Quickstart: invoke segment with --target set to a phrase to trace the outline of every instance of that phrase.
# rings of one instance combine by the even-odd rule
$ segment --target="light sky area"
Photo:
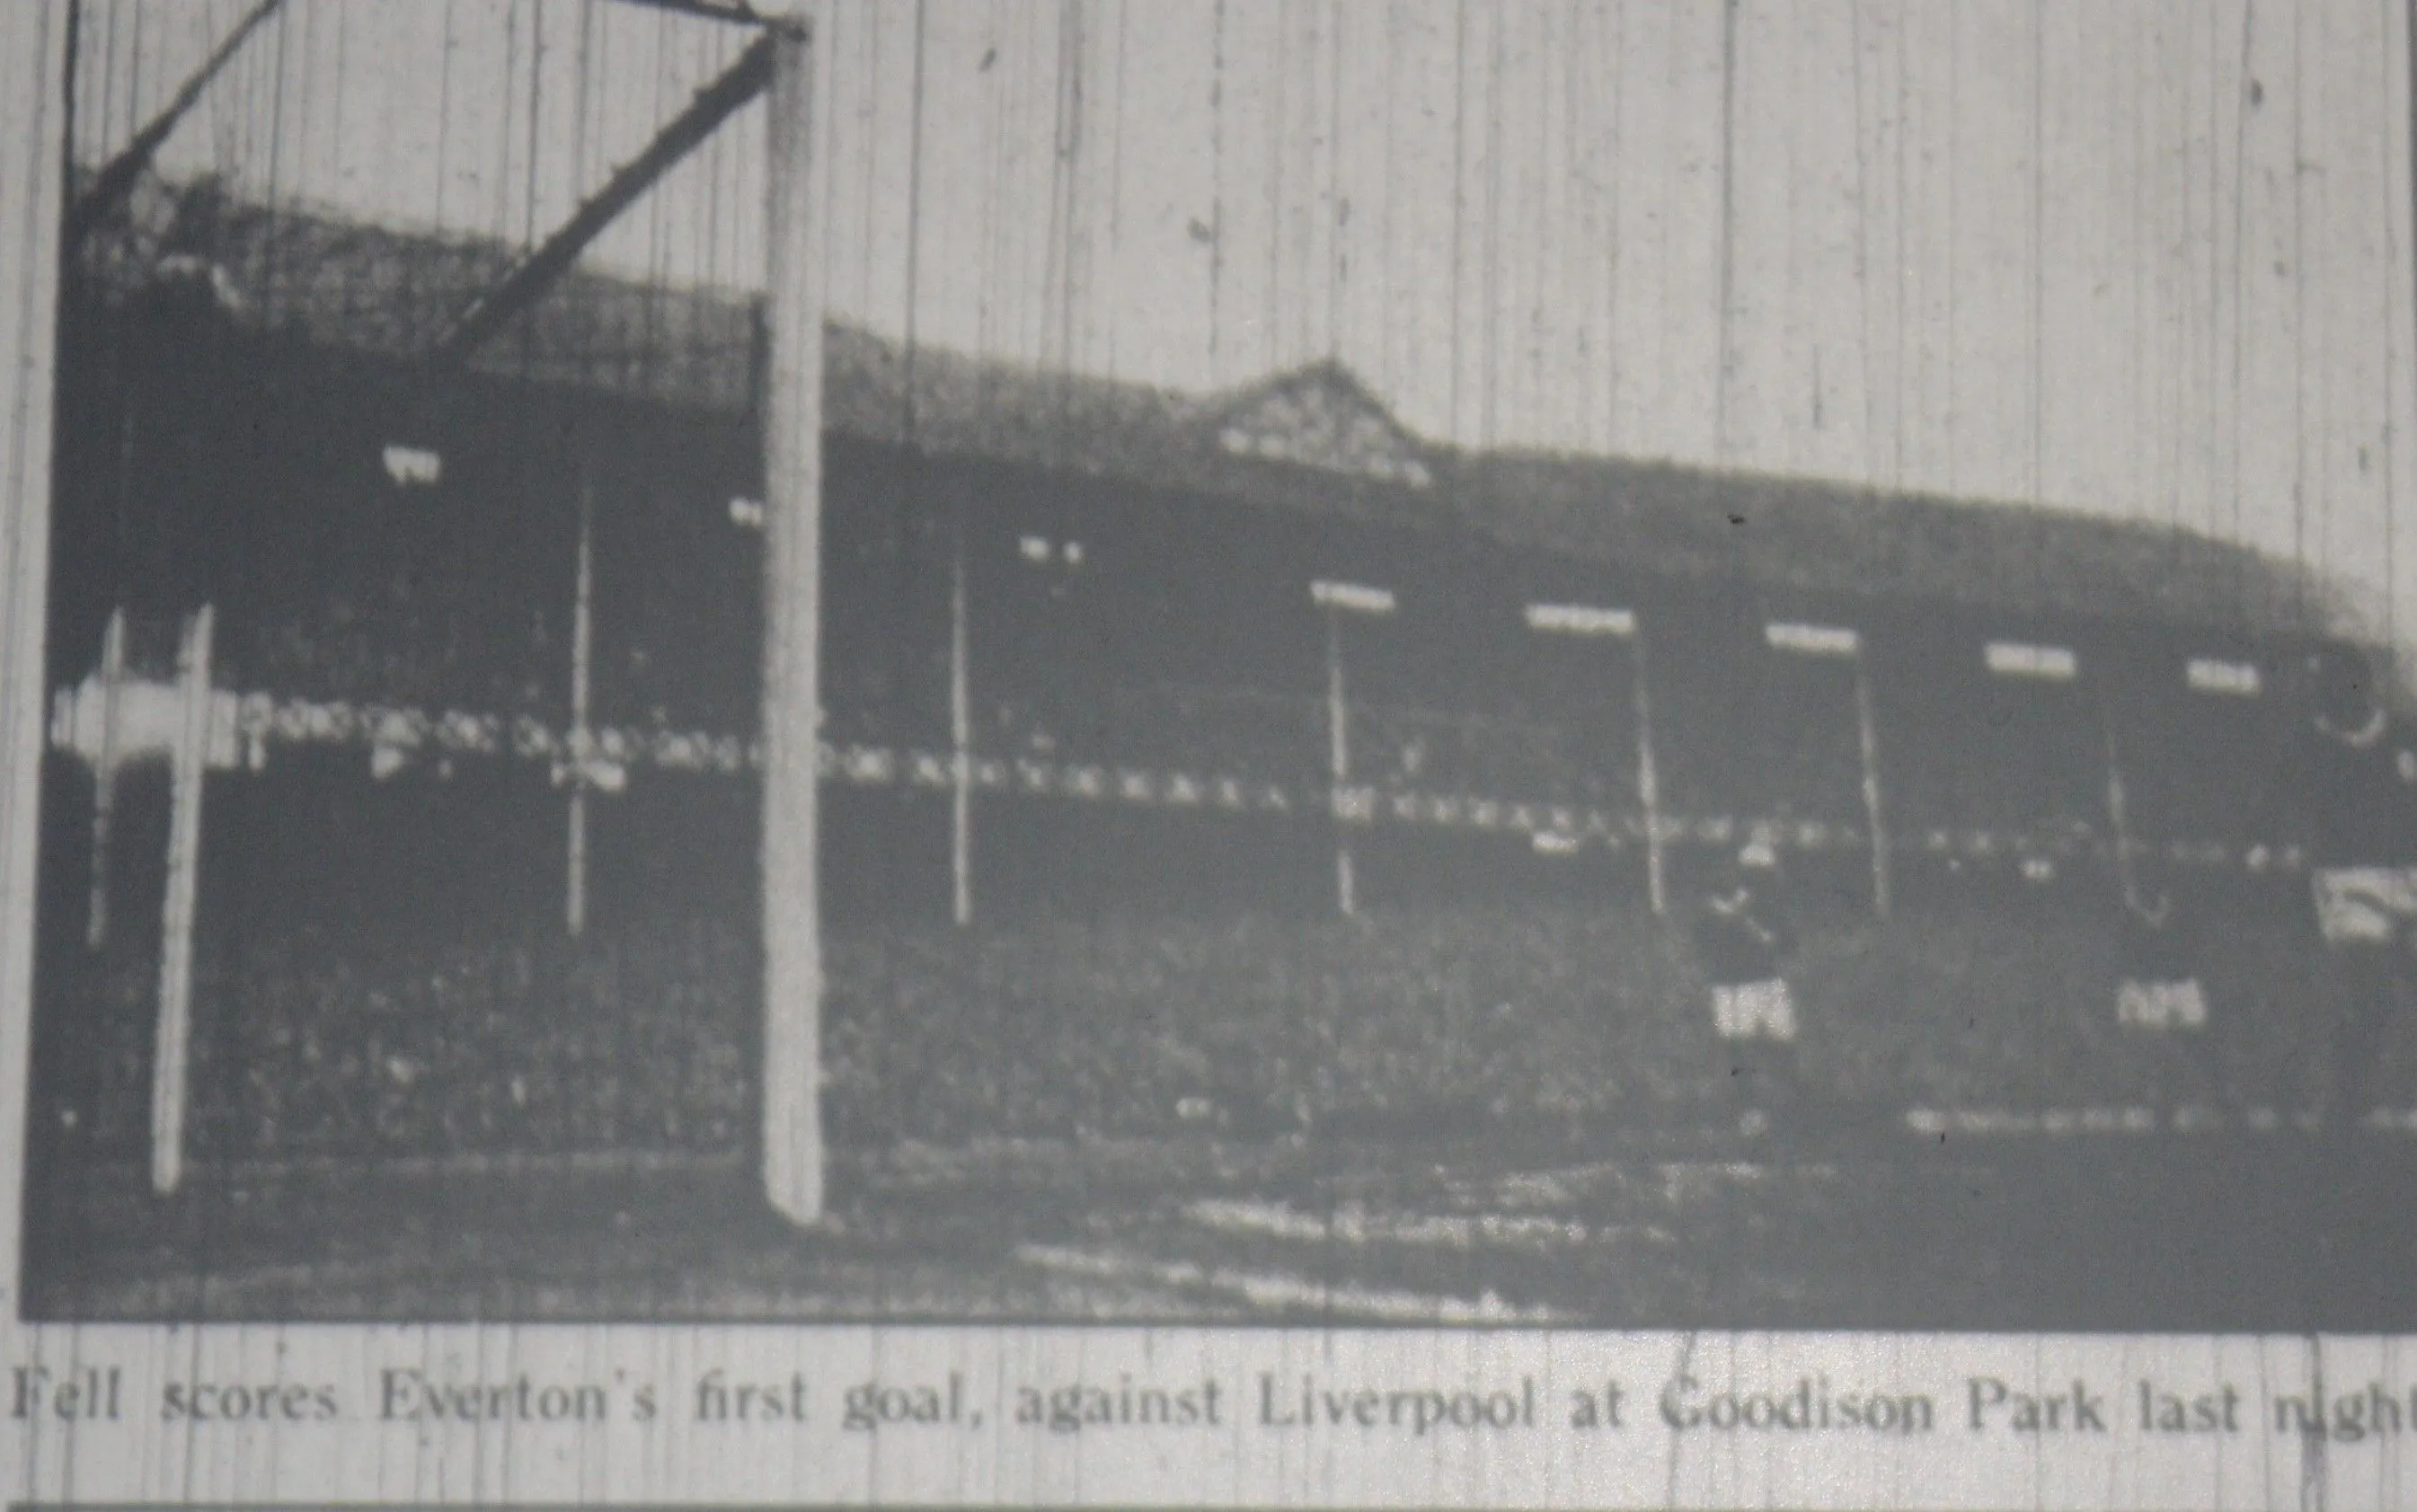
[[[818,0],[816,167],[829,312],[886,334],[1035,364],[1208,390],[1329,355],[1349,364],[1414,431],[1461,443],[1607,452],[2074,507],[2208,532],[2298,558],[2397,643],[2417,627],[2417,546],[2394,514],[2417,489],[2409,44],[2401,0],[1621,0],[1487,4],[1427,0]],[[541,234],[746,45],[745,29],[601,0],[290,0],[170,143],[163,167],[384,221],[518,238]],[[745,112],[605,237],[592,260],[671,283],[761,284],[762,106]],[[85,0],[78,150],[102,157],[154,112],[250,0]]]

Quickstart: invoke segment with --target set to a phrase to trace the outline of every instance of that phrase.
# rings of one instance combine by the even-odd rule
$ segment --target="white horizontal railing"
[[[212,770],[262,770],[279,748],[351,747],[368,753],[372,776],[388,778],[432,759],[464,756],[548,763],[558,781],[615,793],[635,770],[734,776],[758,767],[761,748],[735,733],[605,725],[585,733],[555,728],[537,717],[295,698],[218,689],[208,697],[206,761]],[[1626,846],[1648,838],[1638,812],[1540,799],[1370,783],[1285,783],[1214,772],[1047,757],[975,755],[965,759],[966,780],[976,792],[1240,813],[1330,813],[1341,823],[1363,825],[1384,823]],[[170,682],[94,676],[53,696],[51,746],[95,767],[169,760],[184,728],[180,689]],[[1805,852],[1857,851],[1869,844],[1863,827],[1840,821],[1664,814],[1656,831],[1666,843],[1728,844],[1760,834],[1784,848]],[[1894,851],[1973,859],[2068,858],[2106,848],[2105,836],[2074,828],[2046,832],[1919,826],[1893,838]],[[825,741],[817,764],[825,781],[949,791],[956,780],[956,757],[947,751]],[[2131,843],[2133,855],[2163,855],[2181,865],[2257,871],[2300,869],[2304,858],[2294,846],[2183,840]]]

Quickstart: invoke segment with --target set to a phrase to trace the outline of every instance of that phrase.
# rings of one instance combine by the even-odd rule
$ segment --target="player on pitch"
[[[2349,1133],[2367,1111],[2372,1073],[2392,1019],[2409,1010],[2417,986],[2417,733],[2382,707],[2367,660],[2357,652],[2334,646],[2308,658],[2311,714],[2303,729],[2293,799],[2305,807],[2314,909],[2320,938],[2344,970],[2351,995],[2334,1027],[2325,1119],[2329,1134]]]
[[[1756,834],[1717,873],[1695,921],[1695,944],[1710,990],[1714,1034],[1723,1051],[1726,1081],[1738,1108],[1740,1132],[1752,1136],[1767,1132],[1774,1118],[1792,1114],[1798,1081],[1798,1014],[1782,961],[1795,946],[1794,930],[1781,897],[1777,847],[1768,836]]]

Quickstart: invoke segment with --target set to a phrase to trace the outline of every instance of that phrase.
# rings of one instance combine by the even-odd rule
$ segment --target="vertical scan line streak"
[[[1483,298],[1480,442],[1490,448],[1498,442],[1498,406],[1503,363],[1501,336],[1502,223],[1504,218],[1506,130],[1504,81],[1507,70],[1506,40],[1511,23],[1509,13],[1497,11],[1493,18],[1487,69],[1486,195],[1482,233],[1483,239]]]
[[[1279,366],[1281,305],[1285,233],[1286,129],[1290,115],[1290,74],[1286,68],[1292,0],[1271,0],[1274,15],[1268,45],[1271,50],[1260,62],[1267,74],[1269,109],[1265,148],[1264,208],[1267,223],[1265,275],[1259,323],[1259,363],[1265,371]]]
[[[1778,398],[1781,422],[1790,440],[1786,461],[1791,472],[1800,472],[1812,439],[1808,432],[1822,424],[1818,333],[1801,315],[1804,230],[1802,195],[1804,123],[1801,115],[1788,121],[1783,151],[1786,167],[1783,311],[1779,340],[1783,389]],[[1801,38],[1790,37],[1789,105],[1801,108],[1803,62]],[[1802,374],[1791,370],[1809,346],[1809,389],[1801,414],[1790,415],[1798,397],[1793,391]]]
[[[1071,429],[1072,377],[1076,362],[1074,344],[1078,291],[1086,266],[1078,255],[1085,55],[1087,40],[1084,0],[1064,0],[1059,18],[1056,92],[1053,141],[1053,238],[1056,243],[1055,360],[1059,369],[1059,429],[1062,436]]]
[[[1946,339],[1944,432],[1945,480],[1950,493],[1955,491],[1964,472],[1959,447],[1961,407],[1960,291],[1959,190],[1963,181],[1958,151],[1962,136],[1961,53],[1963,8],[1950,6],[1946,144]]]
[[[2248,147],[2251,108],[2250,90],[2257,85],[2253,71],[2254,12],[2256,0],[2242,0],[2239,77],[2234,93],[2234,184],[2230,201],[2232,215],[2232,263],[2230,368],[2230,402],[2226,430],[2229,446],[2231,539],[2236,548],[2243,541],[2246,521],[2243,473],[2246,457],[2243,440],[2247,358],[2252,328],[2245,310],[2249,283],[2246,203],[2249,189]],[[2246,563],[2236,567],[2236,597],[2245,603],[2250,588]]]
[[[1719,268],[1713,441],[1715,456],[1723,464],[1731,461],[1730,428],[1730,386],[1736,363],[1733,342],[1736,200],[1735,186],[1735,97],[1740,0],[1724,0],[1722,46]]]
[[[2309,571],[2307,542],[2307,457],[2305,230],[2305,170],[2304,143],[2305,90],[2303,12],[2295,8],[2292,14],[2292,56],[2290,83],[2292,98],[2291,158],[2289,169],[2292,325],[2292,386],[2294,416],[2294,448],[2292,497],[2295,629],[2304,632],[2308,626]]]
[[[1397,103],[1402,86],[1401,52],[1402,8],[1400,0],[1389,0],[1386,12],[1384,140],[1389,145],[1382,155],[1382,218],[1378,235],[1384,274],[1378,284],[1382,303],[1378,311],[1377,365],[1380,391],[1395,394],[1405,391],[1401,370],[1402,355],[1395,333],[1393,291],[1399,287],[1394,261],[1395,240],[1394,211],[1398,187],[1397,165],[1406,155],[1399,147]]]
[[[1608,7],[1612,17],[1604,74],[1613,83],[1609,94],[1608,147],[1604,170],[1609,185],[1604,222],[1606,229],[1604,333],[1600,345],[1605,376],[1604,446],[1608,450],[1620,446],[1619,402],[1625,355],[1619,340],[1620,288],[1625,246],[1623,131],[1629,79],[1626,69],[1626,6],[1616,0]]]
[[[1128,41],[1132,20],[1129,0],[1117,0],[1115,17],[1116,46],[1111,84],[1114,118],[1110,138],[1107,266],[1121,269],[1123,263],[1123,145],[1129,129],[1126,116]],[[1118,350],[1120,299],[1104,299],[1104,366],[1109,376],[1121,376]]]
[[[2035,506],[2045,503],[2045,372],[2048,361],[2046,248],[2045,237],[2045,134],[2046,7],[2035,7],[2032,11],[2032,65],[2030,85],[2030,241],[2032,351],[2030,356],[2030,497]],[[2045,580],[2046,541],[2043,534],[2034,574]]]
[[[1464,304],[1465,266],[1467,237],[1467,67],[1470,0],[1459,0],[1455,12],[1452,189],[1452,220],[1448,380],[1449,404],[1448,436],[1456,441],[1462,438],[1465,332]]]
[[[1548,337],[1544,314],[1568,285],[1569,222],[1578,211],[1578,195],[1571,190],[1582,171],[1574,151],[1562,154],[1563,180],[1558,204],[1550,174],[1556,123],[1548,84],[1539,78],[1536,89],[1536,177],[1533,244],[1537,251],[1532,282],[1520,323],[1528,355],[1528,405],[1539,408],[1552,389],[1547,381],[1547,355],[1558,344]],[[1533,54],[1542,72],[1555,56],[1574,56],[1574,37],[1562,38],[1556,48],[1551,15],[1540,15],[1541,38]],[[1539,426],[1565,445],[1570,438],[1558,409],[1529,420],[1530,431]],[[1559,123],[1564,145],[1574,148],[1565,113]],[[1583,325],[1587,312],[1571,305],[1573,324]],[[1548,293],[1547,278],[1559,285]],[[1558,206],[1561,219],[1557,226],[1553,213]]]
[[[509,240],[509,193],[512,135],[508,126],[496,131],[496,163],[492,215],[492,234],[498,242]],[[518,73],[520,0],[512,0],[507,7],[505,20],[505,55],[500,84],[499,113],[508,124],[510,118],[513,83]],[[448,9],[448,51],[449,54],[453,40],[448,25],[452,18]],[[661,84],[659,68],[658,106],[661,102]]]
[[[2397,649],[2398,588],[2401,567],[2398,544],[2396,487],[2400,451],[2409,439],[2399,431],[2399,363],[2417,355],[2397,346],[2404,329],[2417,328],[2417,298],[2404,308],[2412,324],[2407,327],[2398,317],[2388,321],[2385,342],[2386,396],[2383,446],[2384,486],[2384,580],[2386,641]],[[2408,129],[2403,143],[2409,154],[2409,195],[2399,212],[2385,210],[2385,279],[2389,283],[2405,249],[2417,254],[2417,0],[2407,0],[2401,18],[2404,31],[2403,88],[2399,98]],[[2394,97],[2388,49],[2379,49],[2383,98],[2389,102]],[[2401,286],[2400,295],[2417,296],[2417,255],[2410,257],[2411,283]],[[2382,0],[2387,37],[2392,16],[2391,0]],[[2409,231],[2412,237],[2404,244],[2400,233]]]
[[[923,199],[924,145],[928,16],[926,0],[918,0],[913,14],[912,83],[909,109],[906,220],[904,277],[902,409],[904,439],[910,448],[918,444],[917,363],[920,347],[921,228]]]
[[[2190,358],[2195,285],[2195,258],[2208,244],[2197,236],[2197,212],[2190,201],[2190,153],[2198,145],[2190,136],[2190,86],[2181,82],[2172,116],[2182,131],[2182,149],[2172,172],[2178,234],[2166,243],[2166,308],[2168,311],[2168,428],[2171,475],[2166,479],[2168,517],[2173,527],[2173,564],[2181,568],[2190,461]],[[2194,11],[2181,22],[2194,32],[2202,17]],[[2175,54],[2190,48],[2190,36],[2175,40]]]
[[[1878,460],[1876,454],[1876,354],[1872,325],[1872,281],[1868,183],[1870,169],[1870,135],[1866,129],[1865,113],[1868,104],[1864,73],[1863,8],[1861,0],[1849,0],[1848,44],[1855,143],[1853,208],[1855,219],[1853,276],[1857,294],[1857,344],[1862,365],[1863,468],[1867,483],[1878,483]]]
[[[1894,210],[1894,265],[1891,273],[1897,291],[1894,299],[1893,395],[1893,486],[1903,490],[1907,485],[1907,452],[1909,426],[1907,414],[1908,353],[1908,348],[1911,302],[1905,293],[1905,272],[1908,265],[1908,229],[1910,217],[1908,141],[1910,134],[1911,98],[1907,31],[1913,0],[1900,0],[1894,31],[1895,52],[1896,114],[1893,140],[1895,202]]]
[[[1223,380],[1220,357],[1221,302],[1224,255],[1224,105],[1226,0],[1217,0],[1213,19],[1211,103],[1211,212],[1209,225],[1210,275],[1208,300],[1208,347],[1209,380],[1212,386]]]
[[[1349,224],[1343,174],[1345,115],[1343,98],[1343,65],[1345,10],[1343,0],[1332,0],[1327,23],[1330,124],[1328,146],[1328,200],[1326,219],[1330,229],[1326,355],[1330,361],[1340,362],[1343,355],[1344,304],[1348,277],[1347,253]]]

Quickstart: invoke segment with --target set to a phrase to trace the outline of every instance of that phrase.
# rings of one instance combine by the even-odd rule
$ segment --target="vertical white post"
[[[1338,911],[1346,917],[1356,915],[1356,880],[1354,855],[1345,809],[1350,772],[1347,703],[1342,644],[1342,610],[1330,607],[1327,609],[1328,718],[1330,743],[1330,806],[1336,828],[1336,882]]]
[[[1634,708],[1636,726],[1637,789],[1645,831],[1647,875],[1651,913],[1660,916],[1667,912],[1664,824],[1661,806],[1646,629],[1640,622],[1632,640]]]
[[[126,615],[122,606],[114,609],[105,630],[100,667],[102,704],[100,745],[94,765],[94,791],[86,940],[87,947],[98,950],[106,943],[110,921],[111,884],[110,858],[115,809],[120,697],[126,664]]]
[[[1395,612],[1396,600],[1391,589],[1319,579],[1311,584],[1312,600],[1326,613],[1330,794],[1330,804],[1336,827],[1336,872],[1338,910],[1346,917],[1357,913],[1355,860],[1349,833],[1348,794],[1351,768],[1342,616],[1346,612],[1371,616],[1388,615]]]
[[[203,809],[210,736],[213,608],[205,604],[185,622],[178,658],[178,722],[171,753],[172,786],[151,1104],[151,1178],[155,1191],[164,1196],[176,1190],[182,1180],[188,1102],[191,1003]]]
[[[822,961],[817,873],[823,325],[811,167],[812,44],[802,23],[776,33],[774,75],[768,106],[768,379],[763,419],[766,457],[762,879],[764,1002],[762,1031],[762,1179],[773,1209],[801,1225],[820,1219],[824,1203],[824,1144],[820,1112]]]
[[[567,854],[565,922],[568,934],[574,939],[584,934],[587,901],[587,820],[588,769],[592,742],[591,715],[594,484],[591,465],[584,455],[579,462],[578,531],[571,672]]]
[[[972,923],[974,907],[972,877],[972,731],[969,655],[969,616],[965,506],[960,498],[953,539],[950,612],[950,681],[951,819],[951,917],[961,929]]]
[[[2121,899],[2129,905],[2139,902],[2128,808],[2128,794],[2112,708],[2100,700],[2105,769],[2105,798],[2110,826],[2110,848],[2115,864]]]
[[[1870,848],[1874,908],[1877,916],[1886,918],[1892,911],[1891,866],[1880,775],[1876,717],[1867,659],[1859,646],[1854,662],[1854,681],[1861,754],[1862,796]]]

